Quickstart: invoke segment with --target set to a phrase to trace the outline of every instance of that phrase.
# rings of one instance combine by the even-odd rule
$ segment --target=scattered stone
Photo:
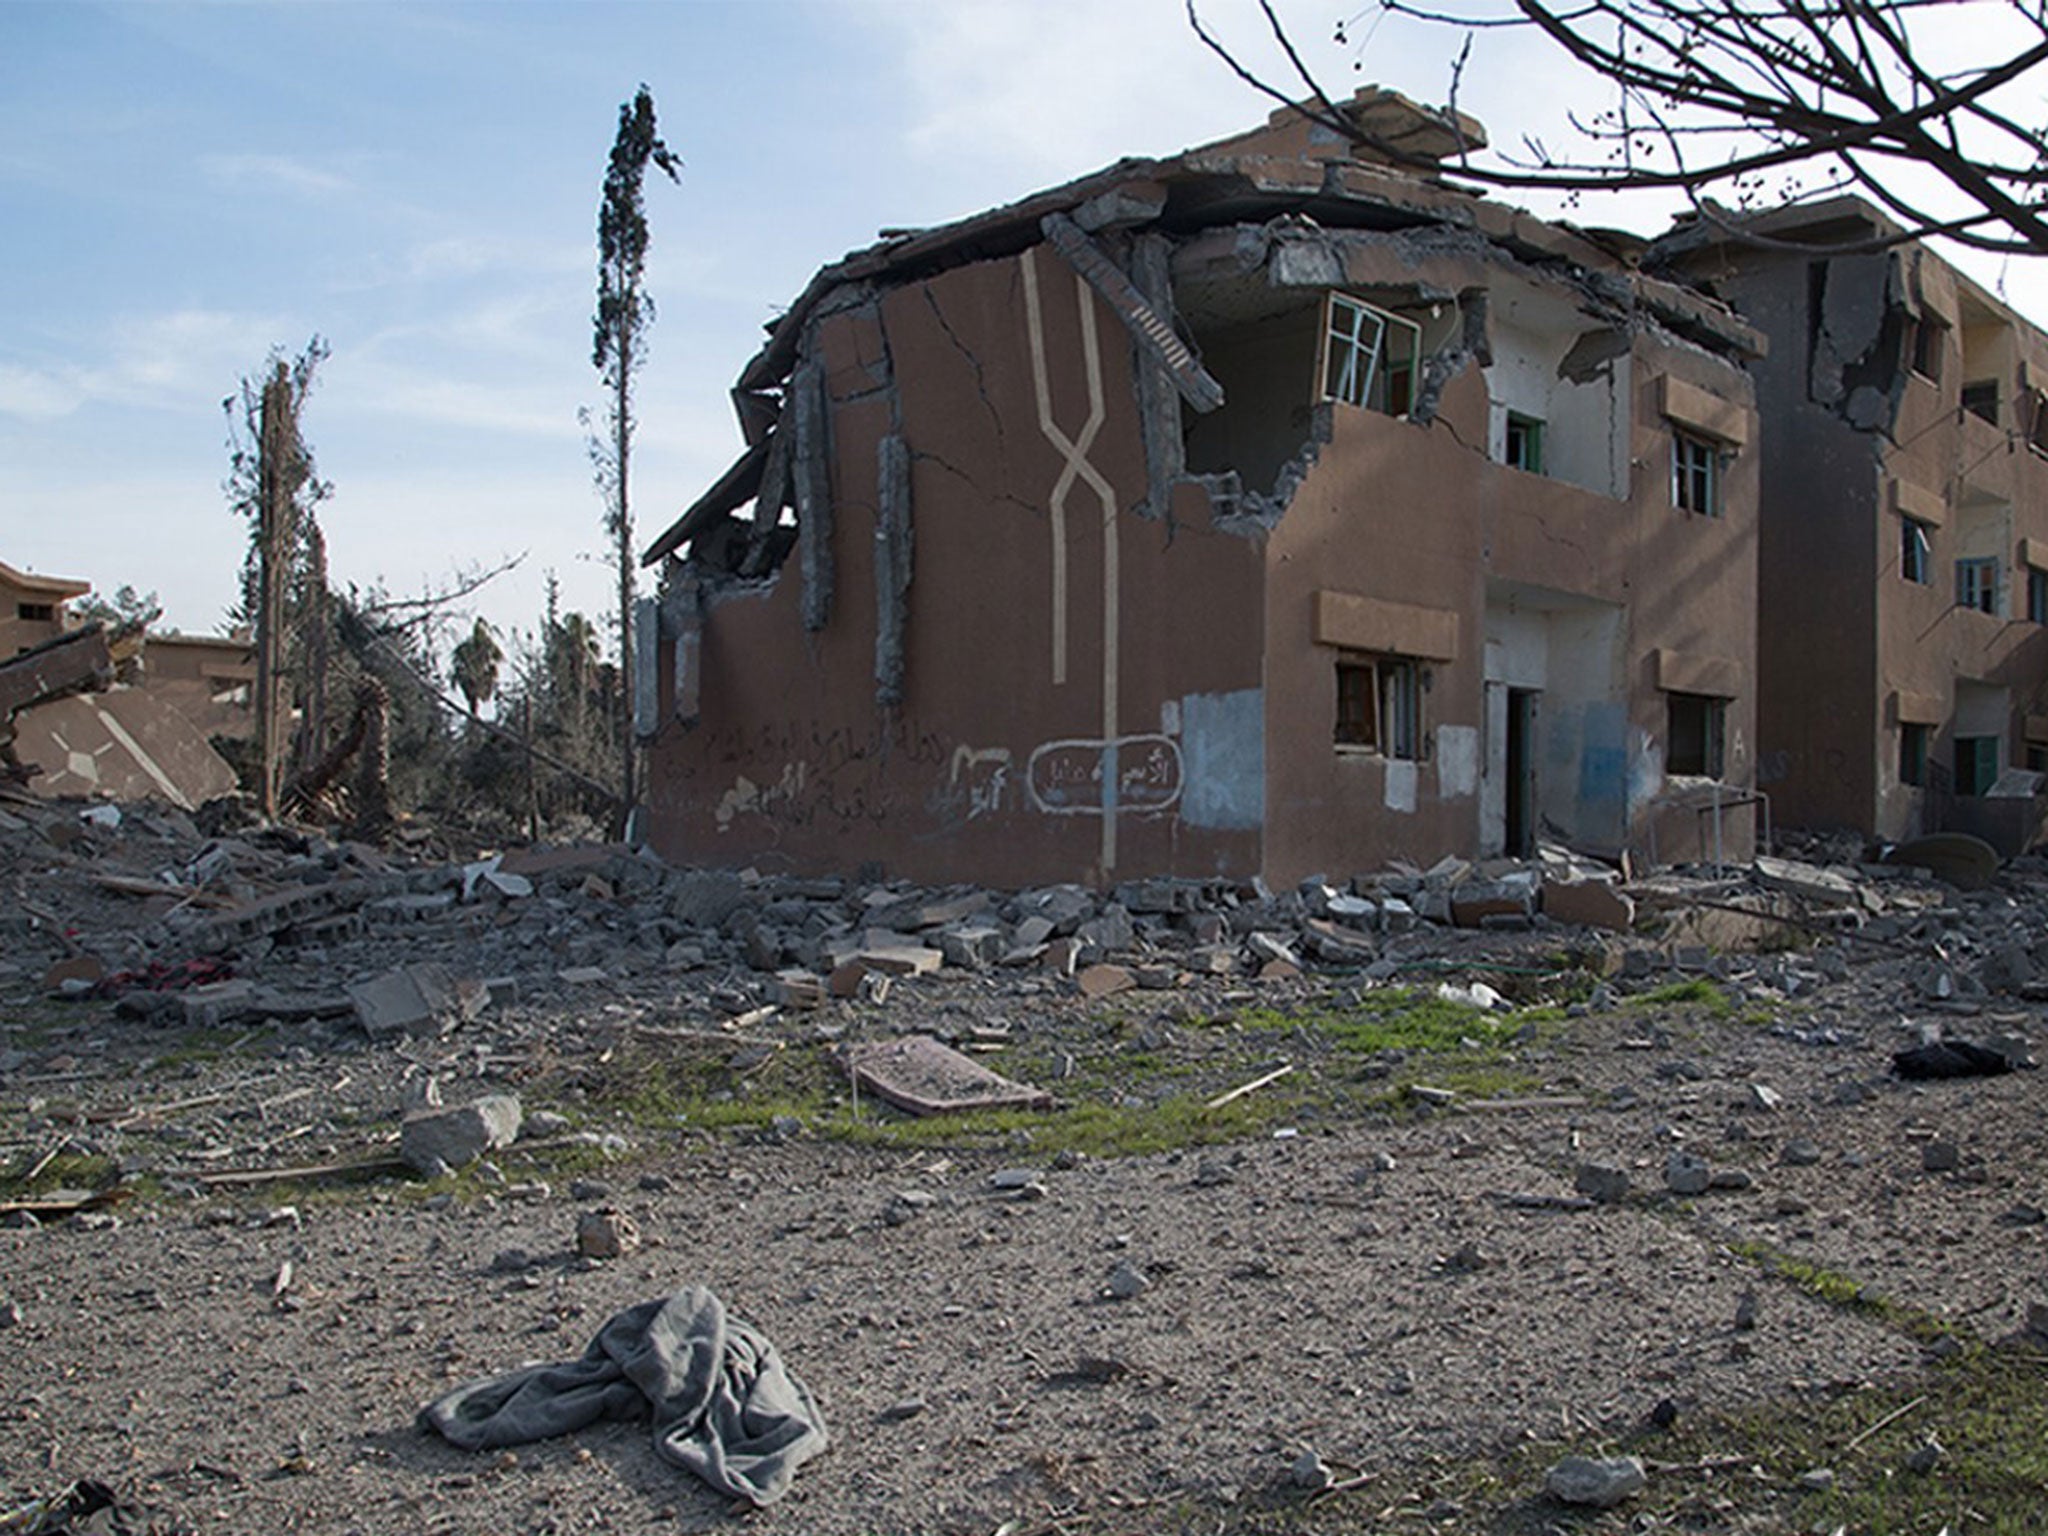
[[[1959,1147],[1952,1141],[1936,1139],[1923,1145],[1921,1162],[1923,1170],[1930,1173],[1953,1172],[1961,1166],[1961,1155]]]
[[[1822,1493],[1832,1491],[1836,1483],[1836,1474],[1831,1468],[1814,1468],[1801,1473],[1796,1480],[1796,1485],[1801,1492]]]
[[[18,1301],[9,1298],[0,1302],[0,1330],[12,1329],[20,1326],[24,1319],[24,1313]]]
[[[1906,1456],[1901,1464],[1905,1471],[1916,1476],[1925,1476],[1931,1473],[1944,1455],[1944,1448],[1936,1438],[1930,1436],[1927,1441]]]
[[[1648,1485],[1642,1462],[1633,1457],[1595,1458],[1568,1455],[1551,1467],[1545,1478],[1545,1490],[1553,1497],[1567,1504],[1596,1508],[1611,1508],[1640,1493]]]
[[[1821,1162],[1823,1154],[1819,1146],[1808,1138],[1794,1138],[1785,1144],[1780,1153],[1780,1162],[1786,1167],[1800,1167],[1816,1165]]]
[[[1759,1313],[1759,1303],[1757,1291],[1753,1287],[1745,1289],[1738,1301],[1734,1317],[1734,1327],[1739,1331],[1746,1332],[1755,1330]]]
[[[1627,1171],[1612,1165],[1586,1161],[1579,1165],[1574,1175],[1574,1189],[1601,1204],[1615,1204],[1624,1201],[1630,1192],[1631,1182]]]
[[[638,1249],[641,1244],[641,1236],[635,1223],[626,1214],[608,1206],[579,1214],[576,1230],[577,1251],[584,1257],[604,1260],[620,1258]]]
[[[928,1405],[925,1399],[919,1396],[913,1396],[896,1401],[884,1408],[878,1417],[885,1422],[898,1422],[915,1417],[927,1411]]]
[[[1310,1492],[1318,1492],[1330,1486],[1334,1479],[1329,1468],[1314,1450],[1310,1449],[1302,1452],[1290,1466],[1289,1481],[1295,1488]]]
[[[430,1110],[407,1116],[401,1126],[400,1157],[413,1169],[429,1179],[447,1171],[468,1166],[489,1151],[511,1145],[520,1133],[522,1115],[518,1099],[508,1094],[487,1095],[467,1105],[436,1111]]]
[[[1127,1260],[1120,1261],[1110,1276],[1107,1287],[1109,1296],[1117,1300],[1131,1300],[1149,1289],[1151,1282],[1141,1271]]]
[[[1705,1193],[1711,1185],[1713,1176],[1712,1169],[1706,1160],[1682,1149],[1671,1152],[1667,1158],[1664,1173],[1666,1187],[1673,1195],[1690,1196]]]

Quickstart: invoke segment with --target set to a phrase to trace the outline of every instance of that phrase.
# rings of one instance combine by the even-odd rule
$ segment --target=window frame
[[[1390,761],[1419,761],[1422,756],[1421,665],[1415,659],[1396,655],[1345,651],[1335,661],[1336,713],[1333,725],[1333,745],[1339,753],[1377,756]]]
[[[1955,606],[1995,616],[2001,616],[2000,586],[2002,574],[2000,560],[1995,556],[1959,557],[1955,562]],[[1988,580],[1979,580],[1988,573]]]
[[[1899,752],[1897,770],[1900,784],[1911,788],[1925,788],[1927,781],[1927,768],[1933,736],[1932,728],[1921,722],[1901,722],[1899,729]]]
[[[1510,409],[1505,414],[1502,462],[1510,467],[1541,476],[1547,473],[1545,462],[1545,419]]]
[[[1317,361],[1317,398],[1405,419],[1412,406],[1422,353],[1422,328],[1417,322],[1352,295],[1334,290],[1325,295]],[[1364,326],[1370,320],[1375,328],[1370,347],[1364,345]],[[1389,343],[1395,339],[1406,340],[1405,352]],[[1366,360],[1362,380],[1356,366],[1361,356]],[[1339,317],[1348,317],[1351,323],[1340,332]],[[1344,372],[1333,379],[1341,363]]]
[[[1959,408],[1964,414],[1972,415],[1994,426],[1999,426],[2003,396],[1997,377],[1964,381],[1959,394]]]
[[[1671,498],[1675,510],[1716,518],[1722,516],[1725,463],[1728,454],[1726,445],[1708,436],[1675,423],[1671,427]]]
[[[1908,514],[1901,514],[1900,575],[1911,583],[1926,586],[1932,584],[1933,557],[1932,550],[1932,524]]]
[[[1726,715],[1728,699],[1717,695],[1691,693],[1679,690],[1666,690],[1665,775],[1704,778],[1718,781],[1724,778],[1726,769]],[[1679,766],[1677,747],[1680,738],[1678,712],[1681,707],[1699,709],[1700,767]],[[1690,765],[1695,759],[1688,753],[1684,761]]]
[[[1946,322],[1936,317],[1924,314],[1912,320],[1907,349],[1908,368],[1913,374],[1931,383],[1940,383],[1942,376],[1942,361],[1950,328]]]
[[[2029,621],[2038,624],[2048,624],[2048,570],[2028,564],[2025,568],[2027,575],[2027,617]]]

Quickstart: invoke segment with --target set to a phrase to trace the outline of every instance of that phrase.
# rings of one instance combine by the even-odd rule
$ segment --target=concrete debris
[[[638,1228],[631,1218],[614,1207],[607,1206],[579,1214],[576,1229],[576,1250],[582,1257],[603,1260],[616,1259],[634,1253],[643,1242]]]
[[[1560,1502],[1594,1508],[1611,1508],[1642,1492],[1648,1483],[1643,1465],[1636,1457],[1592,1458],[1570,1455],[1554,1464],[1546,1474],[1545,1490]]]
[[[522,1112],[519,1100],[510,1094],[491,1094],[459,1107],[423,1111],[407,1116],[401,1127],[400,1156],[406,1164],[424,1177],[434,1177],[470,1166],[486,1153],[514,1144],[521,1128]]]
[[[489,1000],[489,991],[480,981],[456,975],[448,966],[435,962],[421,962],[402,967],[347,989],[361,1028],[375,1040],[394,1036],[433,1037],[444,1035],[476,1017]]]

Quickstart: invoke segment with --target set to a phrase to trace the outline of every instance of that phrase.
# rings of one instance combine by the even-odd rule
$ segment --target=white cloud
[[[32,422],[48,422],[70,414],[85,400],[85,393],[74,381],[51,373],[0,362],[0,413],[20,417]]]
[[[287,193],[307,199],[326,199],[355,189],[353,178],[283,154],[203,154],[198,161],[199,169],[207,179],[223,187],[237,190]]]
[[[103,361],[81,372],[83,391],[95,399],[143,406],[186,407],[195,398],[221,399],[237,378],[258,373],[267,354],[293,329],[275,316],[202,309],[183,309],[154,314],[115,317]]]

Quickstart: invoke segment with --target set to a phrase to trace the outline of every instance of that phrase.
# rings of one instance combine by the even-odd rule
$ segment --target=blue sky
[[[473,605],[496,624],[532,627],[550,569],[568,606],[602,617],[611,603],[601,522],[576,412],[600,399],[589,357],[597,196],[620,105],[643,80],[653,90],[664,137],[687,163],[680,186],[651,180],[649,288],[660,310],[640,384],[633,497],[642,545],[724,468],[740,446],[726,392],[770,320],[817,269],[890,227],[941,222],[1093,170],[1125,154],[1163,154],[1253,125],[1268,109],[1189,36],[1179,0],[470,0],[466,3],[0,0],[0,560],[46,573],[156,590],[176,628],[214,630],[234,597],[244,533],[224,504],[223,400],[278,347],[294,352],[317,332],[332,346],[303,425],[335,495],[321,513],[336,579],[408,594],[517,554],[525,559]],[[1446,97],[1455,38],[1383,25],[1362,60],[1329,42],[1332,7],[1286,0],[1280,10],[1334,90],[1373,78],[1429,101]],[[1486,39],[1460,96],[1500,141],[1561,130],[1555,113],[1589,94],[1540,48]],[[1260,34],[1253,0],[1204,0],[1204,17],[1257,54]],[[1661,214],[1580,206],[1574,218],[1655,228]],[[2011,297],[2043,316],[2027,272]]]

